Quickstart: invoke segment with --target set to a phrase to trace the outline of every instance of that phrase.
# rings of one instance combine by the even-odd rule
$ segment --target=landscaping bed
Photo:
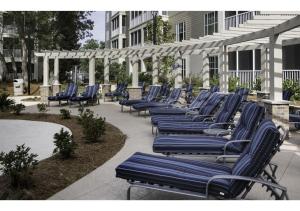
[[[0,111],[0,119],[14,119],[50,122],[64,125],[72,131],[73,139],[76,145],[74,156],[68,159],[63,159],[57,154],[50,157],[39,162],[32,175],[33,181],[33,185],[28,189],[15,189],[11,187],[9,179],[5,176],[0,176],[0,199],[46,199],[75,182],[95,169],[103,164],[117,153],[124,145],[126,137],[119,129],[108,123],[105,123],[106,133],[101,137],[101,141],[94,143],[87,143],[84,137],[82,127],[74,116],[69,119],[62,119],[60,115],[44,114],[28,114],[14,115],[8,112],[2,113]],[[38,130],[36,135],[39,135]]]

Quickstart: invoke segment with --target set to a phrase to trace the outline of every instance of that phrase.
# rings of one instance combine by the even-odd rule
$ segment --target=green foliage
[[[61,128],[60,132],[54,134],[54,143],[56,147],[55,148],[53,152],[54,153],[60,153],[60,154],[63,158],[67,158],[71,157],[74,153],[75,147],[75,142],[73,141],[73,137],[68,131],[64,131],[64,130],[65,129]]]
[[[257,77],[254,84],[253,89],[259,91],[261,91],[261,83],[262,81],[260,77]]]
[[[79,123],[82,125],[83,129],[83,133],[88,143],[89,142],[97,142],[101,140],[101,138],[105,133],[105,118],[97,117],[99,116],[94,117],[94,112],[88,109],[86,109],[86,110],[82,112],[79,119]]]
[[[147,72],[140,72],[139,75],[139,81],[144,82],[145,82],[146,85],[148,85],[152,84],[152,74]]]
[[[114,62],[110,64],[110,80],[115,82],[118,83],[131,83],[131,78],[128,74],[126,70],[126,66],[125,63],[121,64]]]
[[[228,86],[228,91],[231,92],[235,92],[237,88],[239,80],[239,78],[237,77],[229,77]]]
[[[14,114],[19,115],[21,114],[21,111],[25,110],[25,105],[21,103],[19,104],[15,104],[11,106],[11,110],[12,110]]]
[[[36,159],[37,155],[38,154],[34,154],[30,153],[29,155],[30,148],[29,147],[25,147],[24,143],[23,145],[17,147],[15,151],[11,151],[7,153],[1,152],[0,155],[0,170],[2,170],[4,174],[5,175],[9,177],[11,182],[11,185],[16,188],[23,187],[28,187],[31,185],[32,179],[31,174],[32,176],[32,171],[38,163]]]
[[[66,109],[60,109],[60,115],[62,119],[70,119],[71,117],[71,111]]]
[[[219,76],[217,75],[213,75],[213,77],[210,77],[210,86],[219,86]]]
[[[156,40],[158,45],[169,42],[173,42],[175,37],[175,34],[172,33],[172,25],[167,21],[163,21],[161,16],[157,16],[156,19],[156,30],[155,28],[156,34]],[[151,42],[152,44],[153,38],[153,23],[151,20],[147,25],[146,27],[147,31],[147,35],[145,38],[146,42]]]
[[[47,112],[48,111],[47,106],[47,105],[43,103],[39,103],[38,105],[37,103],[37,108],[39,112],[43,114]]]
[[[9,94],[5,93],[2,93],[0,96],[0,111],[3,112],[4,112],[10,109],[11,106],[14,105],[15,101],[14,103],[14,100],[10,99],[8,99]]]
[[[190,82],[193,86],[193,88],[195,91],[200,90],[197,88],[202,87],[203,87],[203,80],[201,76],[201,75],[196,74],[192,74],[191,76],[190,74],[190,77],[184,79],[184,81],[186,84],[190,84]]]
[[[283,81],[283,90],[288,91],[290,91],[292,94],[292,99],[295,100],[300,100],[300,87],[298,82],[291,80],[287,80]]]
[[[166,56],[168,57],[163,57],[161,61],[161,65],[159,74],[158,81],[163,84],[163,83],[167,83],[174,84],[174,78],[173,78],[170,76],[173,69],[172,68],[175,62],[175,58],[171,56]]]

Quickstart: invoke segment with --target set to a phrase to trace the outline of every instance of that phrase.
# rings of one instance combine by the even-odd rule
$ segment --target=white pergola
[[[209,61],[208,59],[210,54],[218,54],[219,61],[220,90],[223,92],[228,92],[228,52],[235,51],[250,50],[261,49],[262,87],[262,91],[270,93],[270,99],[274,101],[278,101],[282,100],[282,46],[300,43],[300,16],[277,16],[257,15],[254,20],[250,20],[236,28],[232,28],[222,33],[216,33],[212,35],[183,41],[153,46],[130,47],[121,49],[107,49],[87,50],[65,51],[49,51],[35,52],[35,57],[43,57],[43,87],[49,87],[49,59],[54,59],[54,85],[59,83],[59,59],[89,59],[89,85],[95,84],[95,59],[100,58],[104,59],[104,78],[105,84],[109,82],[109,59],[125,58],[129,63],[129,68],[132,68],[132,87],[138,87],[138,61],[151,56],[153,63],[153,84],[158,84],[158,70],[160,58],[166,56],[175,56],[176,63],[179,63],[184,55],[197,55],[201,56],[203,61],[202,75],[205,88],[209,87]],[[181,66],[177,65],[175,77],[175,87],[180,87],[182,83],[181,72]]]

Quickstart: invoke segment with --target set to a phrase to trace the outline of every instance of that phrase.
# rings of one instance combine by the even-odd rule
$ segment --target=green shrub
[[[30,148],[29,147],[25,147],[24,143],[23,145],[17,147],[15,151],[11,151],[7,153],[2,152],[1,154],[0,152],[0,166],[1,164],[0,170],[2,170],[4,174],[5,175],[9,177],[11,182],[11,185],[16,188],[23,187],[28,187],[31,185],[32,181],[32,171],[36,166],[38,163],[36,159],[37,155],[38,154],[34,154],[30,153],[29,155]]]
[[[39,112],[44,114],[45,113],[48,111],[47,106],[46,104],[42,103],[38,104],[37,103],[37,108]]]
[[[145,82],[146,85],[151,85],[152,83],[152,74],[147,72],[140,72],[139,75],[139,81],[144,82]]]
[[[65,129],[61,128],[60,132],[54,134],[54,143],[56,147],[53,152],[54,153],[60,153],[60,154],[63,158],[67,158],[71,157],[74,152],[75,148],[75,142],[73,141],[73,137],[68,131],[64,131],[64,130]]]
[[[213,75],[212,78],[211,76],[209,80],[210,82],[210,86],[219,86],[219,76],[217,74]]]
[[[291,99],[294,100],[299,100],[300,98],[300,87],[298,82],[291,80],[284,80],[283,83],[283,90],[285,91],[289,91],[293,94],[292,95]]]
[[[83,125],[86,121],[88,121],[94,117],[94,112],[89,109],[84,110],[84,108],[82,107],[78,109],[79,113],[79,115],[78,120],[79,124]]]
[[[11,110],[12,110],[14,114],[19,115],[21,114],[21,111],[25,110],[25,105],[21,103],[19,104],[15,104],[11,106]]]
[[[234,92],[236,91],[239,80],[239,78],[237,77],[229,77],[228,84],[228,91],[230,92]]]
[[[14,100],[10,99],[8,99],[9,94],[5,93],[2,93],[0,96],[0,111],[3,112],[4,112],[10,109],[11,106],[14,105],[15,101],[14,103]]]
[[[259,91],[261,91],[261,85],[262,81],[260,77],[257,77],[254,84],[253,89]]]
[[[71,111],[66,109],[60,109],[60,115],[62,119],[70,119],[71,117]]]

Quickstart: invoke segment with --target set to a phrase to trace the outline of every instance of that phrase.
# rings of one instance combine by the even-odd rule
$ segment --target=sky
[[[93,12],[90,17],[94,22],[94,29],[90,32],[94,35],[92,37],[81,40],[81,43],[84,43],[85,41],[85,40],[93,38],[99,41],[105,41],[105,11],[96,11],[98,12]]]

